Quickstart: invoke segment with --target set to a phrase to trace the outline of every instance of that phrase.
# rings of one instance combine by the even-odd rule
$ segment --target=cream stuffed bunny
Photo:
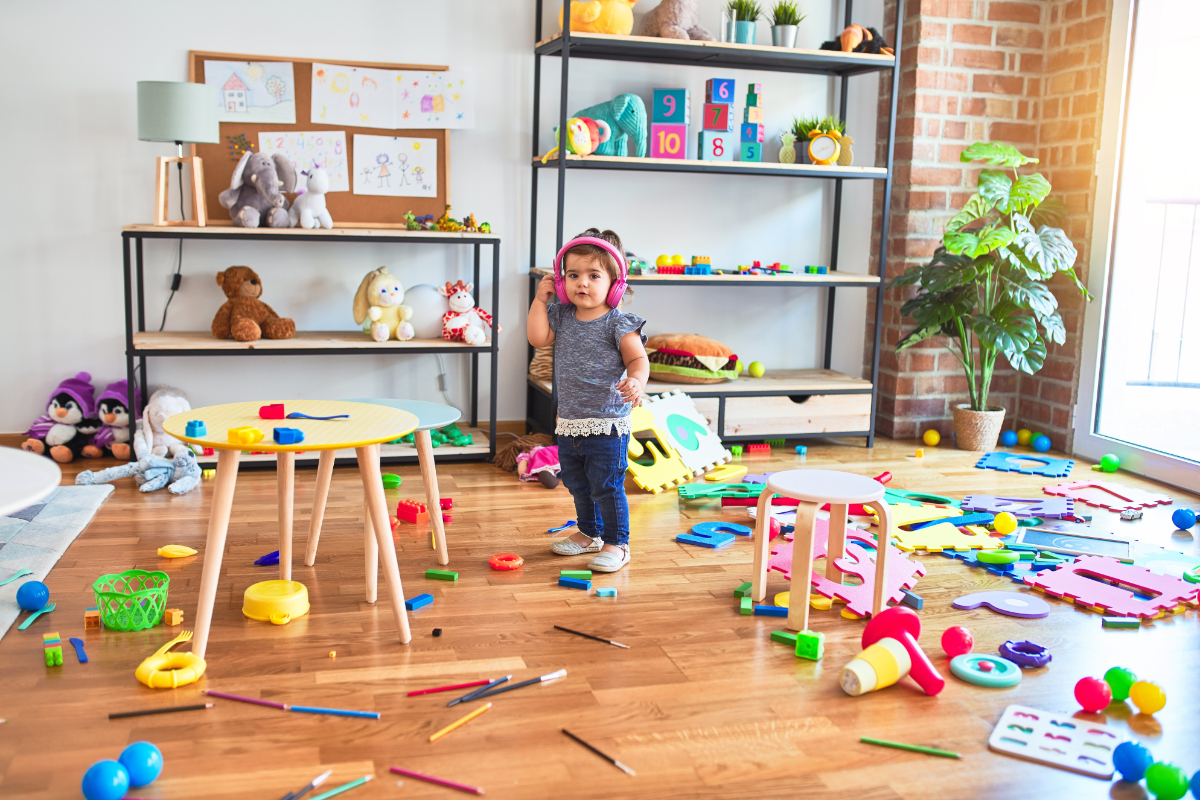
[[[385,266],[366,274],[354,298],[353,311],[355,322],[363,326],[363,331],[369,334],[373,340],[380,342],[393,338],[402,341],[413,339],[414,327],[407,321],[414,315],[411,307],[403,305],[404,291],[402,284],[388,272]]]
[[[188,445],[163,430],[163,422],[169,417],[191,410],[190,402],[180,390],[164,385],[152,394],[144,411],[133,438],[134,451],[138,459],[142,459],[152,455],[173,458],[183,451],[190,449]]]

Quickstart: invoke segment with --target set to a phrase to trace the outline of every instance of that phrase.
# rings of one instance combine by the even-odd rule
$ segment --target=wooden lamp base
[[[198,157],[158,157],[157,165],[154,226],[188,226],[205,227],[207,222],[203,177],[202,159]],[[189,165],[191,173],[193,211],[195,220],[167,220],[169,182],[168,165],[175,162],[185,163]]]

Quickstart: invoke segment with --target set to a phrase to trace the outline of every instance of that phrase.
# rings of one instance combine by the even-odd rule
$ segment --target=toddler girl
[[[639,403],[650,371],[644,347],[645,337],[641,332],[646,320],[617,308],[626,290],[627,267],[620,238],[612,231],[591,228],[565,244],[555,260],[555,277],[542,278],[528,316],[528,341],[536,348],[555,343],[554,382],[558,397],[557,435],[561,478],[576,503],[579,532],[552,544],[553,553],[565,555],[600,552],[587,566],[594,571],[615,572],[630,562],[628,505],[624,490],[631,409]],[[556,296],[559,302],[547,305]]]

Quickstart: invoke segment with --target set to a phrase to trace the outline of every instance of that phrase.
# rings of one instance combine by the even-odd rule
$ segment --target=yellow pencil
[[[492,703],[489,702],[433,734],[429,737],[429,741],[433,742],[446,735],[492,708]]]

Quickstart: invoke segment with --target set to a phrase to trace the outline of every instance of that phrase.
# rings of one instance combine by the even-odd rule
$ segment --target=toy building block
[[[286,415],[284,404],[280,403],[278,404],[272,404],[261,406],[259,410],[259,418],[270,420],[277,419],[284,419]]]
[[[763,111],[761,107],[753,106],[747,106],[744,111],[743,123],[763,123]]]
[[[746,104],[749,107],[761,107],[762,103],[762,97],[761,92],[752,92],[747,93]]]
[[[98,607],[94,608],[89,608],[85,610],[84,621],[85,630],[92,629],[100,629],[101,623],[100,613]]]
[[[729,132],[733,131],[732,105],[719,103],[706,103],[703,107],[703,117],[702,130],[707,131]]]
[[[757,123],[743,123],[740,127],[740,141],[743,143],[763,143],[765,139],[765,126]]]
[[[752,586],[752,582],[748,581],[742,584],[734,590],[734,595],[738,597],[745,597],[749,596]]]
[[[736,83],[734,79],[720,78],[713,78],[705,82],[705,103],[733,104],[734,100]]]
[[[590,580],[592,577],[592,571],[588,570],[560,570],[560,577],[566,577],[583,580]]]
[[[273,430],[273,437],[275,442],[279,444],[291,445],[298,444],[304,441],[304,434],[300,429],[275,427]]]
[[[426,505],[412,500],[401,500],[397,506],[397,510],[396,517],[402,521],[414,524],[424,522],[428,522],[430,518]]]
[[[228,429],[228,441],[235,444],[249,445],[262,441],[264,437],[263,431],[250,426],[242,426],[235,428]]]
[[[690,275],[712,275],[711,265],[698,265],[694,266],[685,266],[685,274]]]
[[[797,638],[798,634],[783,630],[772,632],[770,637],[772,641],[782,643],[788,645],[794,649],[797,644]]]
[[[748,595],[740,598],[739,613],[743,615],[750,615],[754,613],[754,606],[752,598]]]
[[[202,478],[208,480],[214,479],[216,475],[216,469],[203,469],[202,472]]]
[[[445,511],[452,510],[454,502],[452,498],[446,497],[439,499],[439,506],[441,510]]]
[[[768,445],[781,447],[786,444],[786,439],[765,439],[764,443],[769,444]]]
[[[425,573],[425,578],[454,582],[458,581],[459,573],[453,571],[433,569],[428,569]]]
[[[762,84],[758,83],[747,83],[747,94],[755,94],[762,95]]]
[[[763,162],[762,148],[762,144],[756,143],[743,142],[740,146],[740,161],[747,162]],[[752,274],[759,274],[756,270]]]
[[[596,597],[617,597],[617,589],[613,587],[600,587],[595,590]]]
[[[686,128],[690,123],[690,90],[682,89],[654,89],[653,94],[652,123],[664,123],[681,125]]]
[[[43,635],[44,650],[45,666],[62,666],[63,660],[61,641],[58,632],[51,632]]]
[[[698,158],[702,160],[715,161],[733,161],[737,145],[731,132],[705,130],[698,133]],[[658,271],[662,272],[661,266]]]
[[[783,606],[761,605],[754,605],[753,610],[754,615],[765,616],[784,617],[788,617],[788,608]]]
[[[740,445],[733,445],[730,449],[732,455],[736,457],[740,457],[743,452],[743,447]]]
[[[186,423],[185,431],[185,435],[189,437],[197,438],[205,436],[207,433],[205,421],[199,420],[191,420]]]
[[[906,589],[901,589],[904,596],[900,602],[905,605],[907,605],[916,610],[921,610],[923,607],[923,598]]]
[[[1135,617],[1106,617],[1102,618],[1102,625],[1106,628],[1140,628],[1140,620]]]
[[[427,593],[424,593],[405,601],[405,606],[407,610],[414,611],[432,603],[434,599],[433,596]]]
[[[764,444],[757,443],[745,445],[745,449],[747,453],[770,453],[770,444]]]
[[[682,160],[687,158],[687,125],[682,124],[652,123],[651,128],[651,136],[650,149],[652,158],[678,159]]]
[[[184,612],[180,609],[166,609],[164,612],[164,623],[169,626],[173,626],[182,624],[184,619]]]
[[[802,445],[798,445],[794,448],[797,455],[806,455],[807,451],[807,447]]]
[[[797,634],[795,653],[797,657],[815,661],[820,660],[823,656],[825,637],[824,633],[805,630]]]
[[[446,514],[444,513],[440,515],[444,524],[450,524],[452,521],[452,515]]]
[[[922,448],[918,448],[913,455],[917,458],[923,458],[924,454],[924,450]]]
[[[586,591],[590,589],[591,585],[591,580],[582,580],[566,577],[560,577],[558,581],[558,585],[576,589],[580,589]]]

